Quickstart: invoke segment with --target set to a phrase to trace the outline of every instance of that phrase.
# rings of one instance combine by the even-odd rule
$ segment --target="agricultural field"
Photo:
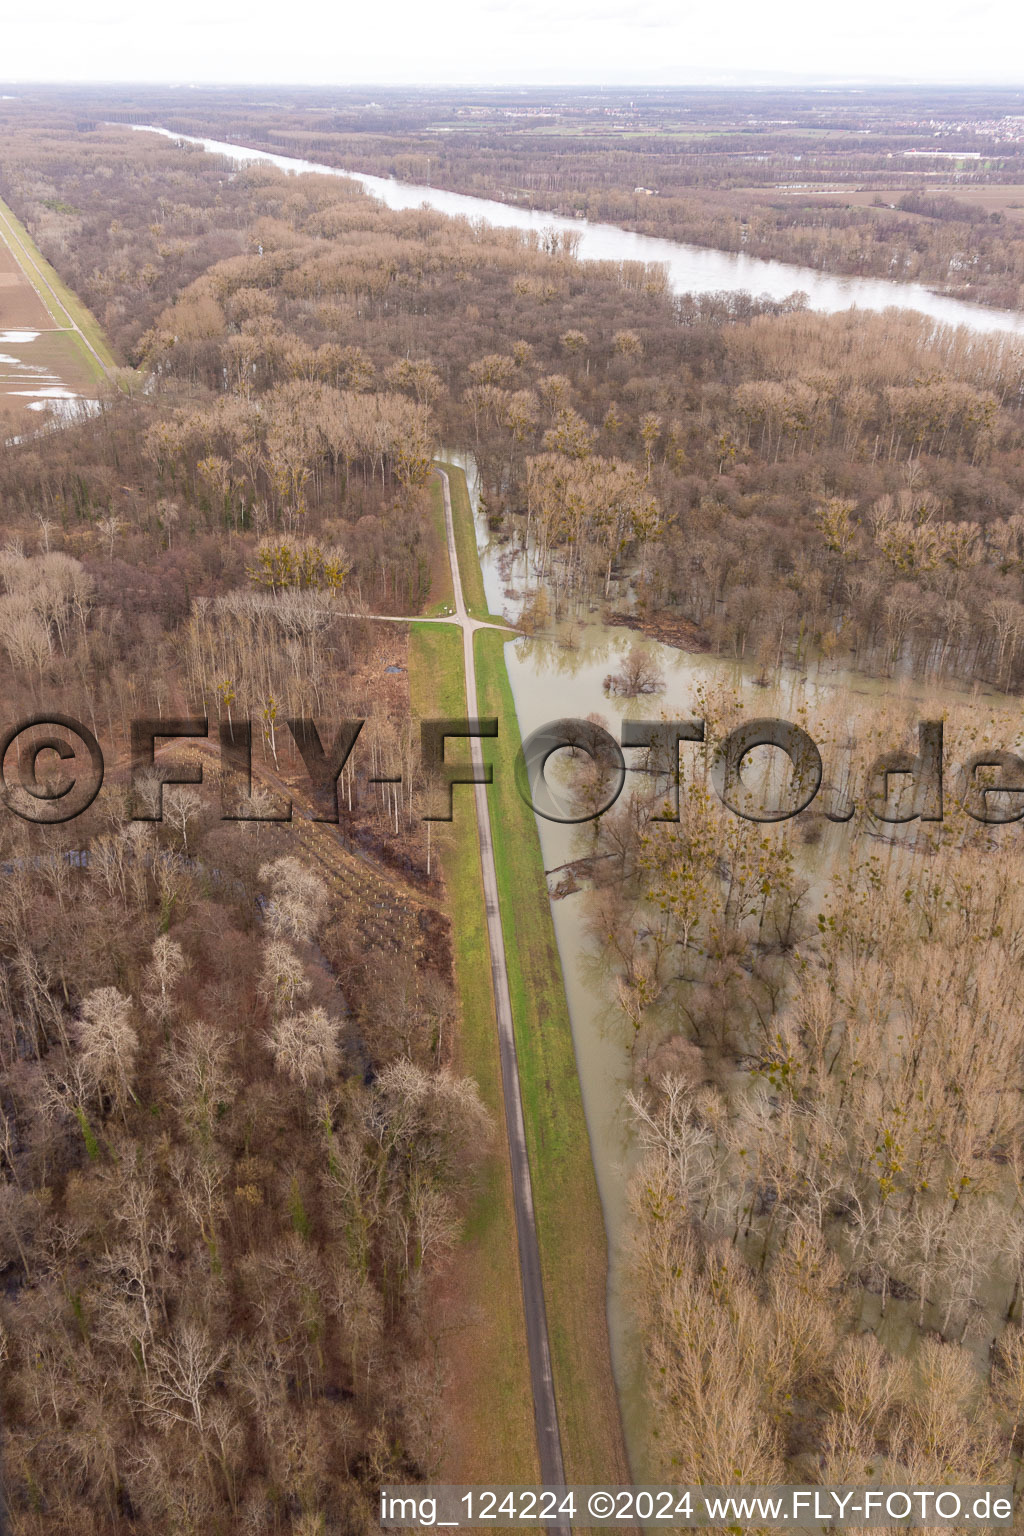
[[[0,431],[9,422],[21,433],[48,413],[68,411],[77,401],[92,399],[105,365],[77,329],[72,315],[65,310],[58,286],[48,287],[47,269],[20,224],[0,200]]]

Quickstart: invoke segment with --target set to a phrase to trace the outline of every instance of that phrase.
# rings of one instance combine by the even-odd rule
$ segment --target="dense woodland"
[[[63,834],[2,821],[4,1480],[18,1531],[328,1531],[370,1528],[369,1496],[383,1477],[417,1480],[436,1468],[445,1419],[433,1296],[490,1129],[473,1087],[453,1070],[451,980],[435,870],[428,878],[403,677],[401,636],[359,615],[418,612],[436,599],[428,466],[440,442],[475,452],[494,531],[548,579],[525,624],[637,597],[634,623],[685,622],[694,645],[759,660],[767,676],[787,656],[1020,689],[1024,667],[1024,345],[941,329],[911,315],[825,317],[740,296],[670,296],[659,268],[578,263],[569,244],[378,206],[354,183],[244,169],[154,136],[95,126],[102,113],[4,103],[0,191],[105,327],[123,366],[102,392],[96,415],[0,449],[0,653],[9,708],[56,705],[122,746],[102,798]],[[636,1036],[638,1114],[649,1158],[636,1190],[638,1294],[669,1465],[711,1479],[740,1464],[751,1481],[800,1467],[836,1476],[877,1451],[921,1478],[954,1468],[967,1481],[1001,1477],[1021,1429],[1018,1246],[983,1259],[979,1233],[1018,1202],[1020,1044],[1014,1019],[1020,895],[1012,852],[942,844],[882,873],[865,859],[835,880],[818,937],[798,871],[801,849],[728,830],[693,779],[680,832],[653,852],[642,799],[601,825],[618,862],[618,886],[594,893],[594,919]],[[146,711],[253,720],[257,805],[300,785],[302,767],[283,722],[295,713],[370,721],[342,788],[340,835],[220,820],[215,755],[205,754],[207,789],[167,789],[164,826],[129,821],[125,794],[127,720]],[[913,1369],[880,1343],[862,1295],[898,1299],[930,1341]],[[405,772],[402,793],[367,782],[381,770]]]
[[[429,599],[438,549],[423,484],[436,437],[427,400],[386,381],[352,348],[357,389],[254,376],[239,393],[207,387],[202,347],[179,378],[127,369],[102,391],[98,412],[2,449],[3,552],[0,640],[9,713],[58,709],[89,723],[105,744],[108,780],[94,807],[65,827],[34,828],[4,812],[2,950],[3,1473],[9,1516],[17,1532],[370,1530],[381,1480],[421,1480],[436,1471],[448,1431],[434,1281],[452,1248],[491,1126],[474,1088],[454,1070],[450,949],[436,872],[427,878],[400,633],[364,624],[361,611],[418,612]],[[212,744],[166,744],[185,777],[203,767],[204,787],[165,788],[163,824],[133,820],[127,780],[128,728],[133,716],[207,714]],[[285,720],[294,715],[368,720],[339,789],[340,835],[310,823],[309,779]],[[248,246],[245,187],[212,246],[174,243],[193,272],[170,277],[144,317],[155,339],[177,282]],[[305,389],[321,389],[338,431],[334,460],[296,458]],[[217,723],[252,722],[256,779],[218,782]],[[166,191],[190,186],[191,160],[171,150]],[[220,818],[276,814],[286,793],[296,802],[291,826]],[[405,773],[403,787],[368,784],[371,774]],[[271,323],[281,349],[302,344]]]

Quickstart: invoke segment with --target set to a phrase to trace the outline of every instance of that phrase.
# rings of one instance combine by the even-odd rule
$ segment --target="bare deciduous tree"
[[[111,1098],[123,1116],[131,1093],[139,1045],[138,1033],[132,1024],[132,1000],[112,986],[93,990],[83,1001],[79,1019],[71,1028],[79,1053],[79,1062],[85,1080],[94,1096]]]
[[[301,1013],[282,1013],[274,1020],[268,1038],[276,1069],[304,1089],[321,1086],[337,1075],[341,1057],[338,1041],[338,1026],[323,1007],[313,1007]]]

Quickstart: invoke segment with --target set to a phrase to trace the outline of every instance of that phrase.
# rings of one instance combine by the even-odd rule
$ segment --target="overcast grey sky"
[[[1024,0],[735,0],[450,0],[380,0],[375,4],[312,0],[170,0],[166,3],[68,0],[0,0],[0,77],[9,80],[136,80],[181,82],[435,83],[664,83],[777,75],[818,78],[893,78],[929,81],[1024,82]]]

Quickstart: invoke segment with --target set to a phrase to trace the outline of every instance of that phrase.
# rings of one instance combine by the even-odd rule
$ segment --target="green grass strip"
[[[495,631],[477,631],[475,645],[479,714],[499,717],[499,738],[483,742],[484,757],[494,765],[494,782],[488,793],[544,1285],[556,1395],[568,1482],[629,1482],[608,1339],[606,1306],[607,1242],[581,1095],[568,1008],[535,817],[517,794],[512,770],[521,739],[504,657],[505,636]]]
[[[443,490],[440,480],[435,476],[430,479],[428,486],[429,498],[429,515],[433,547],[437,554],[436,564],[431,566],[431,587],[429,595],[430,601],[424,612],[425,616],[439,616],[454,611],[454,593],[450,566],[447,551],[447,535],[444,512]]]
[[[500,1481],[533,1485],[539,1479],[529,1367],[518,1270],[518,1251],[508,1157],[478,841],[472,791],[456,789],[454,821],[432,824],[432,854],[440,859],[451,923],[460,1024],[455,1067],[476,1081],[494,1122],[494,1140],[468,1220],[458,1259],[458,1283],[468,1305],[465,1333],[453,1343],[456,1366],[453,1384],[456,1430],[444,1470],[447,1480],[476,1484]],[[411,711],[418,719],[463,716],[467,713],[461,635],[454,626],[411,624],[408,658]],[[447,743],[446,755],[453,761],[468,761],[468,740]]]
[[[500,615],[492,615],[488,609],[482,573],[478,556],[475,524],[465,474],[459,466],[439,461],[440,467],[448,473],[456,547],[465,602],[470,616],[479,619],[494,619],[498,622],[504,622]]]

